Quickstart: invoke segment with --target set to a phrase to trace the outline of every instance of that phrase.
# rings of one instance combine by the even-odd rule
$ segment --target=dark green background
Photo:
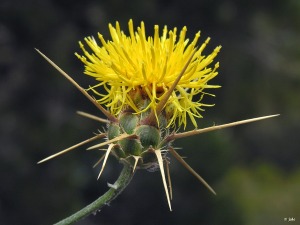
[[[95,199],[107,189],[107,182],[113,183],[122,167],[111,157],[100,181],[95,180],[100,168],[91,168],[98,158],[98,152],[86,152],[84,147],[44,164],[37,166],[36,162],[47,156],[92,136],[97,129],[102,129],[103,125],[76,115],[75,110],[82,110],[101,116],[97,109],[80,94],[74,87],[39,56],[33,49],[38,48],[52,59],[84,87],[95,81],[83,75],[83,66],[74,55],[74,51],[80,51],[77,42],[87,36],[101,32],[108,39],[107,23],[118,20],[127,33],[127,22],[131,17],[137,26],[141,20],[145,22],[148,34],[153,34],[153,24],[166,25],[170,28],[188,26],[188,35],[191,39],[198,30],[202,31],[201,42],[209,35],[212,39],[206,50],[207,54],[220,43],[223,47],[217,59],[220,63],[219,75],[212,83],[222,85],[221,89],[213,90],[217,98],[205,98],[206,102],[216,103],[215,107],[205,109],[204,119],[198,120],[201,127],[270,114],[281,113],[278,118],[215,132],[175,142],[176,146],[182,147],[180,154],[187,156],[186,161],[211,184],[219,195],[213,196],[172,157],[171,172],[173,183],[174,198],[172,202],[173,212],[169,212],[159,172],[139,171],[123,194],[95,216],[90,216],[78,224],[92,225],[97,224],[189,225],[204,224],[208,225],[225,224],[231,225],[286,224],[285,217],[300,220],[300,171],[299,166],[300,134],[300,41],[300,2],[296,0],[226,1],[159,1],[121,0],[103,1],[32,1],[2,0],[0,4],[0,121],[1,125],[0,134],[0,224],[16,225],[21,224],[52,224],[76,211]]]

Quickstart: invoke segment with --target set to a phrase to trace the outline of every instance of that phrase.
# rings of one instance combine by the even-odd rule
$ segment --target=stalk
[[[124,166],[119,177],[113,185],[109,185],[110,189],[104,194],[96,200],[79,211],[55,224],[56,225],[66,225],[73,224],[78,221],[95,212],[100,209],[104,206],[107,205],[119,195],[125,188],[130,182],[134,174],[130,165],[124,162]]]

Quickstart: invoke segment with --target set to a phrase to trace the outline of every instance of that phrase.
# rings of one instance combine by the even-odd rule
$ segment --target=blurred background
[[[175,225],[188,224],[224,225],[285,224],[290,219],[300,220],[300,169],[299,165],[300,147],[300,42],[300,1],[294,0],[229,1],[185,0],[146,1],[134,0],[87,1],[35,0],[1,0],[0,5],[0,153],[0,224],[16,225],[21,224],[52,224],[82,208],[107,190],[107,182],[113,183],[122,167],[112,156],[100,180],[96,180],[100,168],[91,168],[99,157],[96,151],[86,152],[84,147],[43,164],[37,165],[39,160],[92,136],[97,129],[102,129],[104,125],[79,116],[75,111],[80,110],[101,116],[97,109],[80,94],[74,87],[35,52],[34,48],[40,49],[84,87],[95,81],[84,75],[82,63],[74,56],[74,52],[80,52],[78,41],[89,35],[96,36],[99,31],[108,39],[108,23],[119,22],[126,33],[128,20],[132,18],[136,26],[143,20],[149,36],[153,34],[153,24],[166,25],[170,28],[188,26],[188,38],[193,38],[196,31],[201,30],[200,45],[209,35],[212,39],[205,51],[208,55],[218,44],[223,46],[217,59],[220,63],[219,76],[211,83],[223,85],[220,89],[210,91],[216,94],[216,98],[204,98],[207,103],[215,103],[215,107],[207,108],[198,124],[203,127],[259,116],[280,113],[280,117],[188,138],[175,142],[188,163],[206,179],[217,192],[215,197],[171,156],[171,173],[173,185],[173,212],[169,211],[159,172],[138,171],[130,184],[120,196],[100,212],[78,223],[83,225],[138,224],[148,225],[169,224]]]

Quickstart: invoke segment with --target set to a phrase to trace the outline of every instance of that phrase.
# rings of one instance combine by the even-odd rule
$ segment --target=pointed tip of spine
[[[40,164],[44,162],[46,160],[41,160],[36,163],[39,164]]]
[[[174,149],[170,147],[169,150],[174,157],[191,173],[193,175],[210,191],[215,195],[216,195],[216,193],[213,189],[199,174],[188,165],[185,161]]]
[[[134,160],[135,160],[133,168],[133,173],[134,173],[139,160],[141,157],[139,156],[133,156]]]
[[[159,149],[153,151],[155,152],[155,153],[158,161],[161,174],[162,178],[163,184],[165,191],[168,203],[170,211],[172,211],[171,202],[169,192],[167,185],[164,169],[162,156],[161,154],[161,150]]]
[[[209,132],[226,128],[240,125],[254,122],[271,118],[279,116],[281,114],[273,114],[275,115],[271,115],[265,116],[252,118],[233,122],[220,125],[214,125],[210,127],[203,128],[180,133],[174,133],[170,135],[166,138],[167,142],[171,141],[176,139],[183,138],[191,136]]]
[[[104,169],[109,155],[114,146],[114,144],[110,144],[105,155],[103,162],[102,167],[97,178],[98,181]]]

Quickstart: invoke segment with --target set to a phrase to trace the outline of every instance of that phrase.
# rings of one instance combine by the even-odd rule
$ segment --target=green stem
[[[130,165],[124,162],[124,166],[122,171],[120,175],[114,184],[110,186],[110,189],[104,194],[96,200],[79,211],[55,224],[56,225],[65,225],[72,224],[85,217],[95,212],[100,209],[104,206],[108,204],[120,194],[130,182],[134,174]]]

